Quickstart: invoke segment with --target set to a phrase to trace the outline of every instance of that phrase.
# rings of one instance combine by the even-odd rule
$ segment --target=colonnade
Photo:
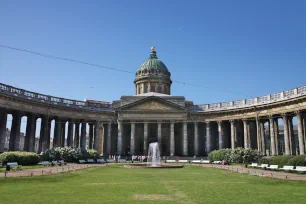
[[[88,148],[90,149],[94,148],[94,149],[98,150],[99,146],[98,144],[99,130],[100,132],[99,125],[100,122],[96,121],[74,120],[73,119],[54,117],[45,115],[41,115],[30,113],[25,113],[18,111],[9,112],[3,109],[0,109],[0,152],[4,151],[6,135],[7,114],[12,114],[12,124],[9,139],[9,151],[20,151],[20,138],[21,120],[23,116],[27,116],[26,128],[24,146],[24,151],[35,152],[35,136],[37,127],[37,119],[40,118],[41,120],[39,143],[37,152],[43,152],[50,148],[51,134],[51,124],[54,119],[54,128],[53,147],[65,147],[63,146],[76,147],[81,148],[81,150],[85,150],[87,146],[86,141],[86,128],[87,124],[89,125],[88,140]],[[66,124],[68,121],[67,140],[66,137]]]
[[[301,112],[287,113],[262,117],[230,120],[206,121],[119,121],[116,123],[80,120],[76,120],[29,113],[25,113],[18,111],[12,111],[12,124],[9,142],[9,151],[19,151],[21,120],[22,116],[27,116],[26,131],[24,150],[33,152],[35,145],[36,123],[38,118],[41,118],[40,136],[38,152],[42,152],[50,148],[51,122],[55,120],[53,143],[53,147],[61,147],[66,146],[79,147],[83,150],[86,149],[86,126],[89,125],[88,138],[88,148],[93,148],[98,150],[100,145],[104,154],[132,155],[137,154],[147,154],[149,143],[154,141],[159,143],[163,155],[180,155],[184,156],[203,155],[207,155],[211,150],[226,148],[234,148],[239,147],[257,149],[264,155],[277,155],[282,154],[286,155],[305,154],[306,133],[305,124],[305,115]],[[4,109],[0,109],[0,152],[4,151],[5,136],[8,112]],[[282,139],[280,136],[278,118],[283,120],[284,133]],[[295,116],[297,120],[297,138],[294,134],[292,120]],[[68,122],[67,139],[65,144],[66,123]],[[103,131],[103,140],[99,140],[100,131]]]

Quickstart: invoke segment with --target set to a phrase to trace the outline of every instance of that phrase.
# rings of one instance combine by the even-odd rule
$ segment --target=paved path
[[[202,164],[199,166],[209,168],[213,167],[214,168],[222,169],[234,172],[252,175],[256,176],[260,176],[269,178],[273,178],[289,180],[304,181],[306,181],[306,175],[304,174],[289,173],[281,171],[276,171],[266,170],[255,168],[245,168],[244,166],[234,165],[226,165],[206,164]]]
[[[78,170],[80,169],[84,169],[95,166],[105,166],[105,164],[68,164],[64,166],[44,167],[45,168],[27,169],[16,171],[11,171],[6,174],[1,172],[0,174],[0,178],[3,177],[17,177],[32,176],[47,175],[60,173]]]

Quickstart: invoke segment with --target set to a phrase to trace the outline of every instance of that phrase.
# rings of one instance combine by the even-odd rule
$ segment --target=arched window
[[[139,85],[138,90],[138,94],[141,94],[141,87]]]
[[[161,86],[158,86],[158,93],[162,93],[162,89]]]
[[[168,92],[167,91],[167,87],[164,87],[164,93],[167,94]]]
[[[145,86],[144,93],[148,93],[148,86]]]
[[[149,91],[154,92],[155,92],[155,86],[152,86],[151,84],[151,90]]]

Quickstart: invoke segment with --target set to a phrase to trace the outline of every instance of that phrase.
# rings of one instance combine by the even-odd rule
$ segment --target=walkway
[[[0,173],[0,178],[3,177],[19,177],[32,176],[47,175],[60,173],[74,171],[91,167],[98,166],[105,166],[105,164],[68,164],[64,166],[44,167],[45,168],[27,169],[16,171],[11,171],[6,174],[3,172]]]
[[[222,169],[230,171],[239,173],[252,175],[255,176],[259,176],[269,178],[274,178],[287,180],[306,181],[306,175],[304,174],[289,173],[281,171],[277,171],[265,170],[257,168],[245,168],[244,166],[234,165],[226,165],[206,164],[202,164],[199,166],[203,167],[207,167],[211,168],[211,167],[215,168]]]

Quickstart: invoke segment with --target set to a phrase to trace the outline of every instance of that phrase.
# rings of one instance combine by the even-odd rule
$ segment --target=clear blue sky
[[[258,96],[293,88],[306,84],[306,1],[299,0],[291,1],[226,1],[169,1],[140,1],[22,1],[2,0],[0,4],[0,44],[79,60],[135,72],[143,61],[149,57],[150,47],[155,46],[159,57],[167,66],[172,74],[172,79],[202,86],[202,88],[172,83],[172,95],[182,95],[198,104],[242,99],[248,96]],[[133,75],[67,62],[44,58],[29,54],[0,48],[0,82],[37,92],[56,96],[82,100],[85,98],[111,101],[119,99],[121,95],[134,95]],[[235,92],[235,95],[222,92]],[[209,86],[212,90],[204,88]]]

